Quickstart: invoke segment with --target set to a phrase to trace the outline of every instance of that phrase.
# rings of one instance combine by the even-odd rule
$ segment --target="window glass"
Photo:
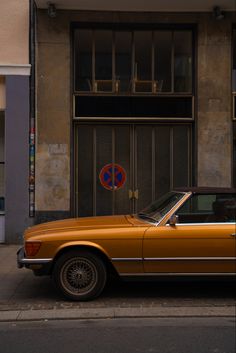
[[[195,195],[186,202],[176,213],[179,217],[178,223],[214,223],[231,222],[235,222],[236,206],[236,194],[204,194],[202,195]]]
[[[116,84],[116,91],[127,92],[131,90],[131,73],[132,51],[132,32],[121,32],[116,32],[115,37],[115,62]]]
[[[104,30],[96,30],[95,33],[95,91],[112,91],[112,31]]]
[[[92,30],[77,30],[75,33],[75,91],[92,91]]]
[[[136,81],[135,88],[135,92],[152,92],[152,31],[135,31],[134,34],[135,57],[134,70],[134,80]]]
[[[154,221],[155,222],[159,222],[183,197],[185,195],[182,193],[170,192],[162,196],[140,212],[138,213],[138,217],[142,218],[143,219],[149,219]]]
[[[157,80],[158,86],[158,91],[169,92],[171,91],[171,66],[172,44],[172,31],[155,31],[154,34],[154,60],[155,76],[155,80]]]
[[[174,34],[174,92],[192,92],[192,32],[188,31],[175,31]]]
[[[169,92],[173,94],[176,92],[187,93],[192,93],[192,56],[193,38],[191,30],[157,30],[153,31],[149,30],[106,30],[98,29],[94,30],[86,29],[77,29],[75,32],[75,41],[74,45],[75,53],[75,60],[74,64],[75,68],[75,91],[84,92],[111,92],[115,94],[122,93],[144,93],[155,94],[163,92]]]

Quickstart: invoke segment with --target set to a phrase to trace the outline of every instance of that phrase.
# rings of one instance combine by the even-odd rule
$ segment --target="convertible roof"
[[[225,193],[229,194],[236,193],[236,188],[216,187],[177,187],[179,188],[174,188],[174,191],[185,192],[199,193],[204,194],[225,194]]]

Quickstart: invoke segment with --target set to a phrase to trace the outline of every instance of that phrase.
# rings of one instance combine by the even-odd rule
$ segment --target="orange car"
[[[26,230],[24,236],[24,246],[17,252],[18,267],[26,267],[34,271],[35,275],[51,275],[59,291],[66,297],[73,300],[87,300],[97,297],[103,290],[110,272],[116,273],[120,277],[128,279],[132,277],[136,278],[170,276],[236,276],[236,270],[236,189],[210,188],[181,188],[169,192],[138,214],[132,215],[107,216],[69,219],[36,225]]]

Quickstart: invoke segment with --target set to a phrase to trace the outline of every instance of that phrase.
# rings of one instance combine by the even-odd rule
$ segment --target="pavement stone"
[[[0,245],[0,321],[23,320],[35,320],[71,318],[106,318],[125,317],[182,316],[235,316],[235,307],[236,282],[216,282],[207,283],[203,282],[177,283],[168,282],[144,283],[138,282],[126,283],[120,281],[108,284],[103,293],[100,297],[93,301],[87,302],[75,302],[67,301],[60,297],[56,291],[50,278],[48,277],[35,277],[32,272],[26,269],[18,269],[16,265],[16,252],[19,246],[11,245]]]

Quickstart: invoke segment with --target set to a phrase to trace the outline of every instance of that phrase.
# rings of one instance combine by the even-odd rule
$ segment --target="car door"
[[[235,195],[198,195],[194,195],[182,208],[175,213],[180,218],[176,225],[165,224],[149,228],[145,234],[143,246],[144,270],[147,273],[153,273],[164,274],[169,273],[178,274],[232,274],[236,272],[236,266],[235,262],[236,256],[236,241],[235,235],[236,231],[235,220]],[[231,213],[231,217],[216,217],[215,213],[215,209],[216,202],[228,203],[228,207],[225,212]]]

